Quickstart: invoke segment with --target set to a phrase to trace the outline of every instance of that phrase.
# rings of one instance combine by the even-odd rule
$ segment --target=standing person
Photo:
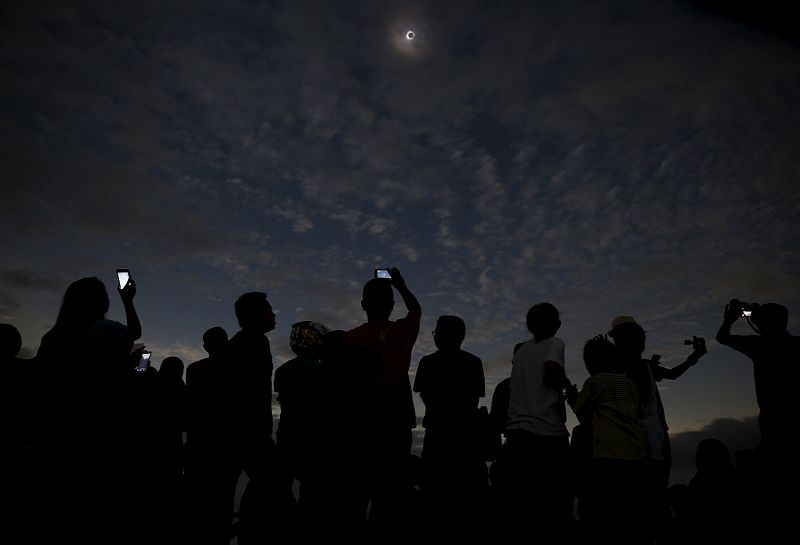
[[[126,324],[106,319],[110,303],[105,285],[97,277],[86,277],[73,282],[65,292],[55,324],[42,338],[36,358],[44,405],[41,420],[43,452],[48,462],[48,490],[47,523],[40,526],[46,530],[59,528],[59,539],[89,542],[118,541],[123,537],[120,533],[132,512],[127,484],[129,451],[127,447],[130,407],[120,406],[120,400],[125,398],[129,367],[128,360],[133,344],[141,335],[141,325],[133,302],[137,286],[132,279],[118,291],[126,313]]]
[[[298,531],[303,533],[302,539],[320,538],[325,536],[324,516],[329,507],[325,504],[327,489],[323,472],[331,469],[324,461],[330,447],[328,437],[336,422],[331,417],[330,409],[334,402],[331,387],[331,376],[329,367],[323,363],[325,338],[329,331],[324,325],[310,320],[293,323],[290,336],[290,347],[296,356],[275,369],[274,388],[281,409],[276,438],[276,445],[281,473],[281,481],[288,501],[294,501],[293,492],[294,480],[298,481]]]
[[[221,462],[229,458],[227,407],[227,396],[221,386],[226,376],[228,335],[224,327],[214,326],[205,331],[202,337],[204,349],[209,356],[189,364],[186,373],[187,397],[187,432],[185,466],[187,501],[187,543],[194,543],[214,545],[228,543],[231,537],[231,521],[232,501],[229,483],[233,478],[227,464]]]
[[[626,368],[616,356],[613,344],[604,337],[598,336],[586,342],[583,353],[585,365],[590,376],[571,405],[580,422],[585,439],[578,457],[575,471],[579,476],[578,489],[580,522],[586,532],[601,543],[613,542],[634,544],[649,543],[648,539],[640,527],[644,522],[642,514],[642,483],[647,455],[646,439],[640,421],[642,414],[642,404],[636,385],[625,376]],[[620,526],[619,517],[623,514],[628,522]]]
[[[363,289],[361,305],[367,316],[367,322],[345,333],[342,339],[340,371],[346,390],[344,395],[350,401],[354,421],[360,430],[355,441],[352,470],[356,486],[360,487],[363,509],[371,501],[369,516],[370,540],[397,539],[402,531],[409,527],[408,511],[412,488],[408,469],[413,428],[416,424],[409,373],[412,349],[418,336],[422,309],[397,268],[391,268],[391,279],[375,278],[367,282]],[[390,320],[394,304],[393,287],[402,298],[407,310],[406,316],[395,321]]]
[[[30,536],[31,531],[38,523],[37,503],[42,492],[40,479],[43,468],[32,436],[36,423],[34,416],[38,400],[36,394],[39,386],[34,373],[34,361],[17,358],[22,346],[22,339],[17,327],[3,322],[0,326],[0,421],[0,497],[0,519],[4,520],[0,528],[0,542],[11,543],[26,535]]]
[[[725,308],[723,320],[716,337],[719,343],[728,346],[750,358],[753,364],[755,393],[759,410],[758,422],[762,439],[756,450],[756,471],[758,476],[754,483],[759,499],[751,515],[754,520],[751,529],[756,540],[765,540],[767,531],[772,531],[776,536],[789,530],[796,514],[796,502],[784,501],[785,495],[794,493],[800,485],[800,472],[797,464],[796,431],[799,410],[794,396],[800,376],[796,361],[800,352],[800,337],[790,334],[788,330],[789,309],[779,304],[747,305],[733,298]],[[731,335],[731,328],[736,321],[749,313],[747,320],[758,335]],[[774,493],[783,488],[785,494]]]
[[[761,434],[761,450],[767,455],[777,458],[782,454],[795,453],[793,446],[795,439],[790,430],[794,429],[798,420],[798,410],[794,395],[800,374],[794,362],[800,353],[800,337],[790,334],[788,330],[788,309],[782,305],[771,303],[754,306],[748,320],[758,335],[732,335],[731,330],[734,323],[746,315],[745,305],[734,298],[725,308],[723,321],[715,338],[719,343],[730,347],[748,357],[753,363],[754,383],[759,413],[758,421]]]
[[[235,312],[240,329],[229,341],[223,382],[224,398],[227,404],[231,451],[230,466],[231,472],[227,498],[229,509],[233,506],[236,483],[243,471],[249,479],[240,503],[239,544],[244,545],[264,541],[269,535],[280,533],[281,509],[287,508],[278,501],[278,476],[274,442],[272,438],[272,386],[271,381],[273,365],[270,343],[265,334],[275,329],[275,315],[265,292],[249,292],[240,296],[235,303]]]
[[[447,537],[447,533],[460,529],[470,534],[459,537],[475,537],[473,527],[462,524],[463,517],[473,517],[482,513],[482,501],[487,492],[488,482],[487,470],[481,450],[478,407],[479,399],[485,395],[485,380],[481,358],[460,349],[466,334],[465,323],[460,317],[444,315],[439,317],[434,334],[437,352],[425,356],[419,361],[413,389],[418,392],[425,405],[425,413],[422,424],[426,430],[421,458],[423,474],[421,488],[431,529],[440,537]]]
[[[643,406],[642,417],[640,421],[646,437],[648,450],[647,483],[648,484],[646,502],[650,507],[648,526],[656,533],[665,527],[669,513],[668,489],[671,466],[671,451],[666,418],[663,405],[656,383],[664,379],[674,380],[680,377],[706,353],[705,340],[695,337],[692,343],[693,351],[684,362],[672,368],[661,367],[657,355],[648,360],[642,358],[646,345],[646,331],[630,316],[618,316],[612,322],[608,335],[613,339],[617,357],[622,365],[627,369],[626,376],[631,379],[638,389]]]
[[[509,483],[511,520],[527,529],[533,524],[547,538],[562,537],[568,531],[572,518],[572,505],[568,473],[569,435],[566,426],[566,411],[564,391],[570,384],[566,376],[564,365],[565,343],[555,335],[561,325],[558,310],[551,303],[539,303],[531,307],[526,316],[527,327],[534,338],[521,346],[513,356],[508,415],[506,430],[509,452]],[[520,535],[523,529],[510,527],[513,535]]]

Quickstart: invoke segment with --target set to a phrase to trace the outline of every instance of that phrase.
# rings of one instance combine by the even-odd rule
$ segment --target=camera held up
[[[751,303],[743,302],[737,299],[733,299],[730,304],[735,308],[739,310],[739,315],[742,317],[751,317],[752,313],[759,305],[758,303]]]

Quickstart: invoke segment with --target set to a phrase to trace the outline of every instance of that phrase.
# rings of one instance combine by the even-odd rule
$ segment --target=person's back
[[[295,537],[301,541],[322,537],[328,526],[331,499],[328,472],[335,470],[329,463],[332,436],[336,423],[330,408],[336,404],[331,386],[332,373],[323,360],[325,353],[325,339],[330,330],[322,324],[310,321],[303,321],[293,324],[290,336],[290,347],[297,356],[278,367],[275,372],[274,389],[281,409],[276,436],[276,448],[281,471],[280,482],[288,502],[293,501],[293,492],[295,480],[300,484],[297,491],[300,523],[295,525],[297,529]]]
[[[572,499],[568,476],[569,436],[566,427],[566,410],[563,391],[569,384],[564,371],[564,342],[555,336],[561,324],[557,308],[548,303],[538,303],[529,310],[526,319],[527,325],[534,338],[526,343],[514,354],[510,388],[509,412],[506,430],[509,452],[509,491],[511,495],[509,506],[512,511],[509,517],[513,522],[508,529],[512,535],[518,535],[533,523],[542,528],[542,536],[549,539],[563,536],[568,531],[572,515]]]
[[[296,447],[288,445],[310,441],[324,431],[320,426],[327,424],[324,414],[329,410],[331,401],[329,393],[330,381],[327,368],[323,366],[321,359],[324,336],[330,331],[323,325],[315,322],[305,321],[293,324],[290,339],[290,346],[297,357],[290,359],[275,370],[274,387],[281,409],[280,419],[276,436],[279,448],[282,442],[294,452]],[[308,450],[298,445],[298,454]]]
[[[209,356],[189,364],[186,371],[187,409],[187,443],[191,449],[200,448],[199,444],[214,441],[209,437],[216,430],[225,425],[222,413],[224,402],[220,388],[220,384],[225,368],[228,340],[228,334],[222,327],[216,326],[207,330],[203,335],[203,346]]]
[[[580,422],[587,452],[581,454],[587,457],[579,459],[577,491],[579,498],[579,516],[582,525],[602,542],[642,543],[646,532],[642,532],[640,526],[644,520],[644,512],[641,508],[642,500],[644,471],[647,454],[646,438],[640,423],[643,408],[637,387],[625,374],[626,368],[618,359],[613,346],[606,338],[597,336],[584,345],[584,361],[590,374],[573,404],[573,408]],[[625,513],[628,522],[624,531],[619,528],[618,513]]]
[[[647,457],[647,449],[645,435],[640,423],[642,412],[641,398],[635,384],[625,374],[626,369],[617,362],[613,345],[605,339],[596,338],[587,342],[584,348],[584,360],[591,376],[586,380],[574,404],[573,408],[582,425],[586,425],[591,434],[591,454],[594,459],[635,461],[643,463]]]
[[[743,484],[734,467],[727,446],[716,438],[704,438],[697,446],[695,458],[697,471],[688,485],[689,501],[687,517],[691,526],[695,539],[706,542],[721,539],[734,542],[745,528],[743,522],[748,515],[744,509]]]
[[[488,476],[481,449],[478,415],[478,401],[485,393],[485,387],[482,361],[476,356],[461,349],[465,334],[465,323],[457,316],[442,316],[438,319],[433,338],[438,349],[435,353],[424,356],[419,362],[414,384],[414,391],[418,392],[425,405],[423,424],[425,432],[421,461],[422,470],[421,491],[426,506],[427,526],[440,537],[458,538],[453,529],[461,526],[465,532],[474,537],[474,529],[467,525],[458,525],[460,519],[481,515],[481,501],[488,485]]]
[[[425,405],[425,413],[422,426],[427,430],[439,428],[468,429],[474,426],[479,398],[485,396],[485,385],[482,361],[476,356],[461,349],[465,333],[463,320],[454,316],[441,316],[438,321],[434,336],[434,340],[438,349],[435,353],[424,356],[419,362],[414,384],[414,391],[419,393]]]
[[[126,312],[127,324],[105,319],[110,304],[104,283],[96,277],[86,277],[71,283],[65,292],[55,324],[42,338],[36,358],[44,405],[41,422],[43,433],[42,452],[47,459],[49,495],[54,499],[48,514],[52,523],[44,526],[51,528],[63,525],[62,539],[98,539],[106,532],[118,532],[126,515],[127,491],[117,482],[126,480],[127,468],[123,465],[127,455],[126,440],[131,406],[125,406],[128,357],[134,342],[141,334],[141,327],[133,304],[136,288],[133,280],[118,290]],[[114,540],[116,534],[109,534],[106,538]]]
[[[365,284],[362,295],[362,307],[367,315],[367,322],[345,333],[342,338],[341,355],[338,366],[339,378],[344,386],[343,397],[350,398],[354,424],[360,428],[356,439],[351,469],[363,486],[362,492],[364,505],[371,500],[370,527],[376,539],[387,538],[404,527],[412,488],[408,478],[408,467],[411,444],[411,432],[416,423],[409,373],[412,350],[418,336],[421,316],[421,307],[397,269],[392,268],[390,280],[373,279]],[[394,304],[393,286],[399,292],[408,311],[406,316],[395,321],[390,320]]]
[[[11,543],[23,535],[31,536],[31,528],[37,524],[38,510],[42,500],[42,493],[40,481],[42,470],[39,453],[36,449],[36,427],[35,408],[40,400],[36,399],[36,379],[32,360],[17,358],[22,346],[22,337],[14,325],[0,323],[0,372],[2,376],[0,383],[0,484],[0,511],[5,522],[0,528],[0,541]]]
[[[567,437],[566,420],[566,408],[562,394],[564,369],[564,342],[555,335],[560,326],[558,311],[548,303],[542,303],[531,308],[527,317],[528,326],[534,338],[521,346],[514,354],[510,390],[507,430],[522,430],[536,435],[552,437]]]
[[[186,373],[187,399],[187,433],[185,467],[188,506],[187,511],[187,532],[190,542],[206,544],[222,544],[230,541],[232,500],[231,470],[230,438],[228,428],[229,411],[227,407],[226,374],[228,335],[223,327],[215,326],[205,331],[202,337],[204,349],[209,356],[188,365]]]

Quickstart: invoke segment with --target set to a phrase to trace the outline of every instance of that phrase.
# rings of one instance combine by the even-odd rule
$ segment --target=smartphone
[[[385,268],[376,268],[374,272],[374,278],[383,279],[391,279],[391,276],[389,272],[389,269]]]
[[[119,286],[120,289],[124,288],[130,280],[130,271],[127,269],[117,269],[117,274]]]
[[[151,352],[142,352],[140,360],[136,368],[136,372],[146,372],[148,369],[150,364]]]

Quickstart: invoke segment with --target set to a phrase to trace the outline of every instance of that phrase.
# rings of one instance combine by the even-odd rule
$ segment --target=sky
[[[489,405],[495,384],[509,375],[513,344],[529,338],[524,315],[535,302],[550,301],[560,309],[568,375],[578,386],[588,377],[580,355],[584,341],[607,330],[615,315],[633,315],[649,333],[647,355],[658,353],[667,367],[681,363],[690,350],[683,341],[695,335],[707,338],[710,354],[677,381],[659,385],[676,450],[688,461],[698,440],[708,434],[739,443],[758,434],[752,417],[757,413],[750,360],[713,341],[726,301],[780,302],[790,309],[790,332],[800,332],[800,133],[800,46],[777,2],[642,1],[329,1],[43,2],[9,0],[0,5],[0,177],[2,188],[0,287],[0,322],[14,323],[23,335],[23,356],[31,357],[54,320],[65,288],[81,276],[99,276],[113,291],[116,267],[132,270],[145,343],[156,363],[173,354],[188,363],[203,357],[201,334],[214,325],[237,331],[232,303],[244,291],[265,291],[277,313],[277,328],[269,334],[276,367],[290,358],[289,331],[295,320],[316,320],[333,329],[350,329],[365,321],[359,294],[376,267],[398,267],[423,307],[423,323],[410,366],[412,379],[420,357],[435,350],[431,333],[439,314],[459,314],[468,326],[463,348],[483,358]],[[113,292],[109,319],[125,320],[120,301]],[[733,332],[751,332],[739,322]],[[425,409],[415,397],[419,419]]]

